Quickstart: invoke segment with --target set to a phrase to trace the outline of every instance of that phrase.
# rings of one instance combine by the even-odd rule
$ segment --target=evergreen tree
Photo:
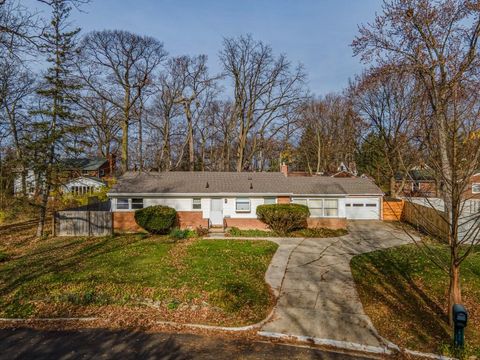
[[[388,174],[390,173],[384,153],[385,144],[382,138],[378,133],[370,132],[366,137],[362,143],[356,157],[356,162],[359,172],[363,174],[366,174],[374,178],[376,183],[384,190],[389,189],[389,178]]]
[[[70,30],[69,19],[71,8],[67,0],[42,1],[51,8],[51,21],[43,36],[43,43],[40,50],[47,56],[47,60],[50,65],[44,76],[44,82],[40,87],[38,94],[42,100],[40,108],[32,113],[39,116],[39,120],[35,124],[35,129],[40,136],[33,145],[44,154],[43,161],[37,164],[37,171],[41,176],[41,199],[39,219],[39,224],[37,230],[37,236],[43,236],[50,192],[53,187],[58,166],[56,159],[57,154],[68,141],[68,135],[75,131],[73,123],[75,115],[72,109],[74,100],[72,96],[79,87],[72,75],[73,61],[75,57],[75,40],[80,28]]]

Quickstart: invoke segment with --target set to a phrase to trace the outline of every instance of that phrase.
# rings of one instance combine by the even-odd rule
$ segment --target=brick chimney
[[[288,166],[287,164],[283,162],[281,165],[280,170],[280,171],[286,178],[288,175]]]
[[[113,177],[115,172],[116,159],[116,155],[111,153],[107,155],[107,159],[109,166],[109,177]]]

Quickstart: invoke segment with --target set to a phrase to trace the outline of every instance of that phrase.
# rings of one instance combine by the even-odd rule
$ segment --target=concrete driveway
[[[332,343],[340,342],[369,348],[385,346],[365,312],[359,299],[349,265],[351,258],[358,254],[409,243],[411,239],[402,231],[387,223],[376,221],[356,221],[349,223],[349,234],[338,238],[316,239],[287,239],[279,240],[280,247],[266,276],[267,282],[271,283],[279,295],[278,303],[271,321],[262,327],[261,334],[268,335],[276,335],[281,334],[332,340]]]

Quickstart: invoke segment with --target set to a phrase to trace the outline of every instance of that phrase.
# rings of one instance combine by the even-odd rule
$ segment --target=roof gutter
[[[233,193],[107,193],[107,197],[131,197],[135,196],[142,197],[193,197],[191,196],[200,197],[221,197],[225,196],[230,197],[240,197],[244,196],[247,197],[276,196],[303,197],[310,196],[338,197],[359,196],[382,196],[384,195],[379,193],[367,194],[349,194],[345,193],[341,194],[332,194],[314,193],[306,194],[284,193],[240,193],[237,192]]]

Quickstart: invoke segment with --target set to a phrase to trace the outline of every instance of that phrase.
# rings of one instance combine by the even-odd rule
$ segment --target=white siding
[[[236,197],[228,197],[226,203],[224,202],[224,217],[237,218],[256,218],[256,206],[264,204],[264,197],[250,197],[250,212],[247,213],[243,212],[236,213]]]
[[[192,206],[193,206],[192,202],[192,198],[144,198],[144,207],[152,206],[157,205],[162,205],[171,207],[178,211],[193,211]]]
[[[264,197],[259,197],[249,198],[251,206],[250,208],[250,212],[246,213],[242,212],[237,213],[235,209],[235,203],[236,197],[227,197],[229,198],[222,197],[223,209],[223,216],[233,218],[256,218],[256,206],[264,204]],[[199,210],[193,210],[192,198],[182,197],[184,198],[160,197],[144,198],[144,207],[159,205],[169,206],[178,211],[201,211]],[[202,197],[201,199],[203,218],[209,218],[210,215],[211,197]],[[112,210],[116,211],[116,203],[115,199],[112,199]]]
[[[148,198],[144,197],[144,207],[152,206],[157,205],[162,205],[171,207],[178,211],[203,211],[203,218],[208,218],[209,214],[210,204],[210,198],[202,198],[201,202],[202,210],[193,210],[193,198],[181,197],[183,198],[162,197],[152,197]],[[118,210],[116,208],[116,199],[112,197],[112,211]],[[130,198],[135,198],[135,196],[131,196]]]

